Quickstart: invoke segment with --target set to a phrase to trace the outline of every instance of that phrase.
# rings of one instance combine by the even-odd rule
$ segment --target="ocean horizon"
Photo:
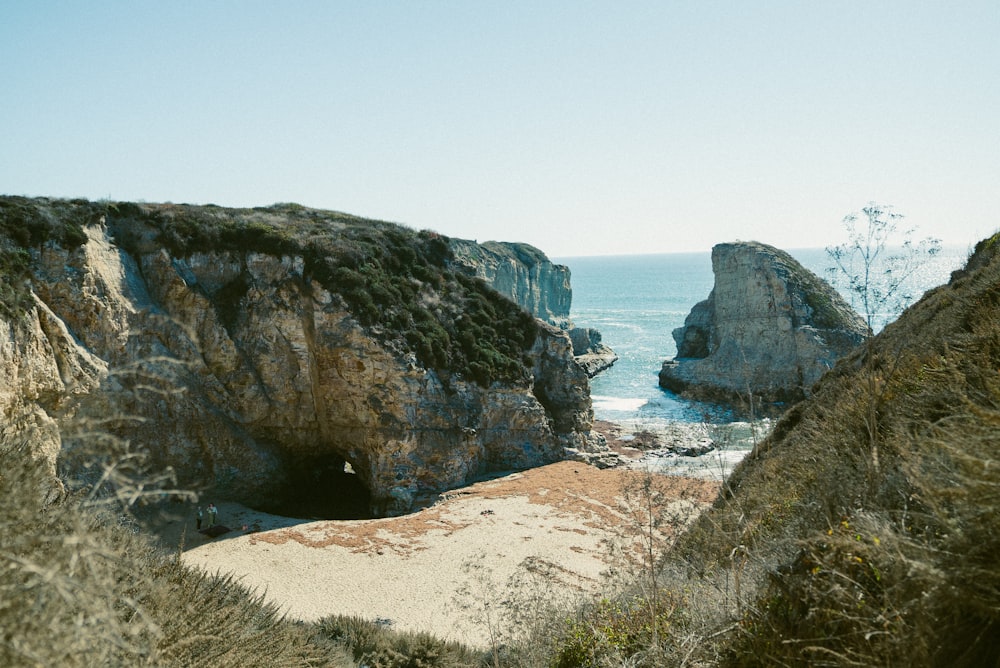
[[[675,423],[711,423],[730,422],[735,419],[730,411],[720,406],[686,400],[658,386],[658,375],[663,362],[677,355],[672,330],[681,326],[693,306],[708,297],[714,285],[710,251],[696,252],[551,258],[553,262],[568,266],[571,273],[572,299],[570,316],[575,326],[593,328],[601,333],[603,343],[613,349],[620,358],[614,365],[591,379],[591,393],[595,418],[633,426],[653,428]],[[907,291],[911,298],[906,305],[914,302],[927,290],[947,282],[951,272],[963,266],[970,252],[968,247],[948,246],[922,264]],[[825,248],[787,249],[790,255],[813,273],[829,281],[832,262]],[[880,315],[877,328],[899,316],[900,310]],[[839,284],[831,282],[851,304],[853,296]]]

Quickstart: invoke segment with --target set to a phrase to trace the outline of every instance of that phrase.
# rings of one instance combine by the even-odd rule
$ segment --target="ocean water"
[[[556,258],[552,260],[570,267],[573,293],[571,317],[576,326],[591,327],[601,332],[603,342],[619,355],[619,361],[590,381],[595,418],[633,426],[652,428],[674,423],[731,423],[733,416],[720,407],[683,400],[658,386],[658,374],[663,362],[677,354],[671,331],[682,325],[692,306],[708,297],[714,283],[710,252],[645,255]],[[967,248],[947,248],[923,264],[908,291],[917,299],[927,290],[947,282],[950,272],[963,265],[968,256]],[[787,251],[806,268],[827,280],[832,263],[824,249],[799,249]],[[898,312],[880,315],[881,324],[897,317]],[[842,291],[850,303],[850,294]]]

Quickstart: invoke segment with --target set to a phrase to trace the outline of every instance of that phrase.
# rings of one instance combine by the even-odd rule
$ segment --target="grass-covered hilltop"
[[[184,497],[157,468],[141,468],[135,450],[106,432],[91,405],[84,430],[66,434],[76,416],[73,397],[86,392],[102,361],[69,355],[73,336],[61,335],[38,294],[40,274],[71,278],[76,265],[52,265],[88,242],[87,226],[102,222],[130,258],[150,257],[163,248],[184,274],[207,249],[234,257],[302,258],[293,270],[316,280],[383,349],[440,375],[443,397],[469,384],[482,389],[534,385],[552,395],[531,352],[542,324],[452,263],[447,237],[292,204],[242,210],[197,206],[8,198],[0,198],[0,345],[8,356],[34,354],[23,342],[32,322],[66,349],[53,351],[55,378],[30,380],[4,369],[0,421],[0,666],[367,666],[371,667],[544,666],[1000,666],[1000,234],[980,242],[966,265],[824,375],[808,398],[790,407],[721,486],[715,503],[668,546],[655,538],[670,512],[648,487],[635,535],[643,551],[632,578],[571,609],[523,611],[534,623],[494,631],[505,640],[487,648],[465,646],[423,634],[398,632],[370,620],[335,615],[313,623],[295,621],[233,579],[185,567],[177,550],[165,552],[147,540],[131,510],[137,502],[168,505]],[[170,283],[160,295],[211,304],[190,327],[205,333],[242,332],[252,325],[245,304],[259,302],[261,270],[218,273],[229,280]],[[222,353],[200,353],[198,370],[176,373],[214,378],[205,395],[228,396],[257,387],[229,368]],[[233,431],[267,443],[292,427],[226,414]],[[45,448],[62,440],[76,442],[88,461],[70,468]],[[339,456],[367,461],[338,435],[329,437]],[[190,400],[157,385],[163,405]],[[81,295],[97,296],[109,283],[83,283]],[[52,486],[51,457],[58,459],[62,485]],[[289,300],[306,294],[298,289],[273,293]],[[106,317],[80,312],[80,323]]]

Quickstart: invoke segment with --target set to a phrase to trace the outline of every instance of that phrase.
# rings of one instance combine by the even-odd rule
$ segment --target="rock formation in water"
[[[570,280],[571,272],[567,266],[552,263],[542,251],[528,244],[490,241],[479,244],[469,240],[452,239],[451,244],[457,262],[520,305],[536,317],[568,332],[576,359],[590,377],[612,366],[619,358],[612,349],[602,343],[601,336],[597,330],[575,326],[570,319],[572,292]]]
[[[476,279],[452,268],[448,240],[437,234],[291,205],[239,210],[210,206],[114,204],[0,197],[0,448],[26,444],[52,467],[67,455],[71,432],[91,421],[149,454],[153,467],[172,466],[182,486],[202,486],[254,506],[325,482],[318,472],[349,467],[369,491],[375,515],[409,511],[418,497],[461,485],[487,472],[535,466],[563,458],[566,448],[587,448],[592,416],[587,375],[575,361],[565,332],[538,321]]]
[[[715,284],[709,298],[693,306],[683,326],[673,331],[678,351],[675,358],[664,363],[658,379],[662,387],[694,397],[729,402],[746,402],[750,396],[768,403],[795,400],[807,395],[813,384],[839,359],[864,340],[867,330],[865,323],[830,285],[807,270],[785,252],[755,241],[717,244],[711,253]]]
[[[574,326],[568,331],[572,344],[575,358],[577,362],[591,378],[610,367],[618,360],[618,355],[609,347],[603,343],[600,332],[596,329]]]

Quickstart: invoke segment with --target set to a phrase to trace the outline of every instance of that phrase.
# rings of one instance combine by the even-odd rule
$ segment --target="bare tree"
[[[912,302],[914,296],[909,290],[909,280],[926,262],[940,251],[940,239],[928,237],[914,243],[915,227],[899,231],[898,223],[904,216],[893,211],[893,207],[872,202],[859,211],[847,215],[843,222],[848,238],[845,243],[825,249],[835,265],[829,271],[834,284],[846,285],[853,305],[860,308],[869,329],[869,336],[886,323],[891,315],[896,315]]]
[[[904,217],[889,206],[871,202],[859,212],[851,213],[843,221],[849,239],[845,243],[825,249],[835,266],[829,270],[832,283],[847,286],[853,306],[860,307],[868,329],[865,345],[864,363],[866,386],[865,415],[864,420],[870,454],[870,484],[875,485],[880,470],[878,441],[880,409],[885,391],[898,363],[898,355],[891,359],[877,359],[872,344],[874,334],[909,305],[915,296],[909,291],[911,277],[940,251],[940,239],[928,237],[913,243],[914,228],[898,231],[898,222]]]

